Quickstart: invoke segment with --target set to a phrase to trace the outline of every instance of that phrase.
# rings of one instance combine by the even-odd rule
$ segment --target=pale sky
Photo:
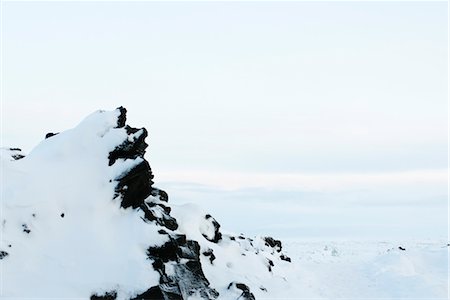
[[[447,2],[441,2],[130,2],[3,2],[2,127],[2,146],[22,147],[28,153],[49,131],[56,132],[73,127],[88,114],[98,109],[113,109],[121,104],[128,109],[129,125],[146,127],[150,131],[148,158],[157,176],[163,181],[186,181],[232,188],[238,180],[240,188],[258,185],[275,187],[289,178],[291,184],[311,182],[310,186],[325,186],[334,177],[345,178],[348,186],[367,186],[375,176],[403,181],[405,188],[396,192],[402,199],[415,194],[415,187],[426,190],[427,197],[447,197],[448,59]],[[362,178],[364,184],[357,184],[347,178]]]

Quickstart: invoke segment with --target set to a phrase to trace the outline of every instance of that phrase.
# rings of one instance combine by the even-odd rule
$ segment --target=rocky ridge
[[[164,243],[149,242],[145,252],[147,259],[143,264],[150,264],[152,269],[160,275],[158,284],[149,284],[146,290],[136,291],[125,298],[120,291],[120,282],[117,282],[118,289],[110,289],[99,285],[97,291],[92,291],[89,299],[116,299],[120,298],[137,299],[154,299],[175,300],[200,298],[205,299],[255,299],[255,285],[259,293],[267,291],[266,287],[251,274],[262,270],[272,277],[274,265],[289,263],[291,259],[283,253],[281,242],[270,237],[250,238],[240,235],[236,236],[222,233],[220,224],[209,214],[198,215],[195,220],[200,225],[194,230],[190,229],[192,222],[185,221],[181,228],[178,219],[172,215],[172,208],[168,205],[169,198],[166,192],[155,187],[153,181],[154,177],[149,163],[144,157],[147,146],[146,140],[148,133],[145,128],[133,128],[126,124],[126,109],[120,106],[114,113],[116,120],[115,129],[120,129],[126,133],[121,140],[111,150],[108,155],[108,168],[124,169],[108,180],[114,188],[113,202],[118,202],[123,210],[134,214],[142,220],[142,226],[153,226]],[[233,275],[232,266],[249,261],[259,269],[249,270],[250,276]],[[10,156],[10,160],[20,160],[26,156],[17,148],[3,150],[2,158]],[[0,259],[4,264],[14,253],[2,248]],[[46,141],[50,142],[61,134],[51,134],[46,135]],[[25,222],[23,231],[31,231]],[[130,161],[129,167],[122,166]],[[236,253],[230,256],[230,249]],[[228,274],[221,277],[224,270]],[[245,278],[253,278],[246,283]],[[64,218],[63,212],[60,218]]]

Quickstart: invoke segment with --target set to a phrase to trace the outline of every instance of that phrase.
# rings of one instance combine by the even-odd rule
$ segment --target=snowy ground
[[[362,205],[333,203],[332,198],[318,203],[308,202],[308,197],[286,199],[282,191],[265,194],[257,190],[251,197],[238,191],[225,193],[221,190],[203,186],[196,189],[172,186],[167,188],[173,204],[181,204],[185,201],[195,203],[212,214],[221,224],[224,229],[235,230],[250,236],[267,234],[282,240],[285,253],[292,258],[292,265],[279,271],[287,280],[287,284],[280,283],[267,286],[269,297],[258,291],[256,299],[449,299],[449,252],[446,221],[447,209],[446,203],[427,203],[391,205],[373,204]],[[277,269],[274,273],[276,279]]]
[[[339,298],[358,299],[366,298],[387,299],[396,299],[400,298],[419,299],[448,298],[448,247],[446,241],[404,241],[400,242],[368,241],[310,241],[289,240],[284,243],[286,251],[292,258],[296,266],[296,277],[298,286],[294,289],[298,292],[290,297],[299,298],[326,298],[335,299]],[[397,247],[403,247],[404,251]]]

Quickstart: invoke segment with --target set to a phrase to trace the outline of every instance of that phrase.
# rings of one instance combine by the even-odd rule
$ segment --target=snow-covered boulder
[[[0,254],[2,297],[114,299],[255,299],[270,292],[269,286],[277,282],[285,282],[283,267],[289,266],[290,258],[283,254],[281,242],[269,237],[250,238],[222,233],[218,222],[208,213],[192,205],[169,207],[167,193],[154,186],[154,176],[148,162],[144,157],[148,132],[145,128],[133,128],[126,124],[126,109],[121,107],[113,111],[96,111],[74,128],[57,134],[51,133],[26,156],[17,148],[1,148],[1,200],[2,209]]]

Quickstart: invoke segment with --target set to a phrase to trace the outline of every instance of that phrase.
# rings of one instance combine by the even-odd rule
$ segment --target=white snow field
[[[75,127],[44,140],[26,155],[17,150],[5,148],[1,151],[1,189],[0,298],[5,299],[37,298],[42,299],[89,299],[94,295],[124,299],[134,298],[158,284],[165,293],[168,286],[160,283],[166,277],[177,284],[178,296],[164,299],[318,299],[448,299],[448,242],[445,238],[431,239],[382,240],[358,239],[335,240],[297,236],[291,233],[282,243],[282,249],[267,242],[266,233],[262,231],[251,237],[235,234],[220,226],[220,231],[208,214],[212,212],[217,222],[222,222],[214,213],[218,206],[211,210],[204,201],[201,206],[181,203],[170,198],[170,216],[176,219],[178,226],[175,230],[158,222],[166,217],[162,198],[151,194],[143,202],[155,216],[155,220],[149,219],[143,206],[123,208],[116,186],[120,176],[144,162],[143,157],[119,158],[112,164],[108,162],[110,152],[125,141],[134,143],[145,131],[139,130],[132,133],[117,125],[121,110],[95,112]],[[152,263],[157,259],[148,254],[151,247],[161,247],[175,236],[182,237],[200,247],[196,257],[181,241],[175,258],[162,260],[163,272]],[[180,273],[180,265],[186,264],[197,257],[209,285],[198,287],[189,273]],[[256,228],[269,227],[280,220],[260,220],[261,224],[249,224],[241,232],[249,232]],[[241,212],[232,216],[240,226],[246,226]],[[238,284],[243,284],[251,290],[247,294]],[[226,213],[233,214],[233,209],[229,208]],[[158,184],[158,173],[154,179]],[[135,299],[148,299],[142,296]]]
[[[291,279],[299,285],[296,289],[297,294],[289,296],[285,294],[287,298],[303,297],[337,299],[448,299],[448,247],[445,241],[398,241],[394,242],[372,241],[291,241],[284,242],[287,253],[295,261],[296,277]],[[400,250],[399,246],[406,250]]]

